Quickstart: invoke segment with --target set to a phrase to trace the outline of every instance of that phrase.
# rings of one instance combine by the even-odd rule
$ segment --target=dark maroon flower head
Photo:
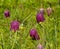
[[[42,8],[40,8],[40,13],[43,14],[44,14],[44,9]]]
[[[20,29],[19,28],[20,23],[16,20],[12,22],[11,23],[11,28],[10,29],[15,31],[13,32],[15,32]]]
[[[48,16],[50,16],[52,12],[52,8],[48,7],[46,11],[47,11]]]
[[[45,19],[43,14],[39,13],[37,13],[36,18],[37,22],[40,23],[38,22],[43,22]]]
[[[37,29],[31,29],[30,32],[30,37],[34,40],[39,40],[40,38],[36,30]]]
[[[4,13],[5,17],[10,17],[10,13],[9,10],[5,10]]]

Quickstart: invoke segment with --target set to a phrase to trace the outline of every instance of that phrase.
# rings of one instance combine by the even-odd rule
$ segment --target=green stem
[[[22,22],[22,25],[31,15],[31,11],[27,16]]]
[[[46,36],[47,41],[45,41],[49,44],[47,44],[48,48],[50,48],[49,41],[50,43],[49,32],[49,21],[50,23],[49,19],[51,18],[47,17],[47,25]]]
[[[0,43],[1,49],[2,49],[2,43]],[[1,40],[1,39],[0,38],[0,40]]]
[[[54,30],[55,28],[55,48],[57,49],[57,40],[56,42],[57,38],[57,18],[56,16],[55,21],[54,26],[55,24],[54,28],[55,26]]]
[[[57,28],[55,23],[55,43],[56,49],[57,49],[57,42],[56,44],[57,36]]]
[[[13,49],[16,42],[17,32],[16,32],[14,36],[15,36],[14,40],[12,44],[12,48],[10,49]]]
[[[2,41],[2,49],[4,49],[4,44],[3,33],[1,33]]]
[[[45,33],[44,24],[42,29],[43,33],[42,32],[43,39],[43,43],[45,49],[46,41],[46,37]]]
[[[10,30],[10,38],[9,36],[10,40],[10,44],[12,44],[12,32]]]

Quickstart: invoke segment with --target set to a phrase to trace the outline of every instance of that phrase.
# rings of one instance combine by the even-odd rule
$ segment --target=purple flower
[[[40,8],[40,13],[43,14],[44,14],[44,9],[42,8]]]
[[[46,11],[47,11],[48,16],[50,16],[52,12],[52,8],[48,7]]]
[[[37,22],[40,23],[38,22],[43,22],[45,19],[43,14],[39,13],[37,13],[36,18]]]
[[[43,46],[40,44],[38,44],[37,48],[39,49],[43,49]]]
[[[39,40],[40,38],[36,30],[37,29],[31,29],[30,32],[30,37],[34,40]]]
[[[10,17],[10,13],[9,10],[5,10],[4,13],[5,17]]]
[[[18,31],[19,29],[19,27],[20,23],[16,20],[12,22],[11,23],[11,28],[9,29],[14,30],[15,33],[17,29]]]

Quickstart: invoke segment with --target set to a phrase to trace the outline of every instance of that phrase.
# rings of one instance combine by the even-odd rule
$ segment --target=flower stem
[[[14,36],[15,36],[14,39],[13,43],[12,44],[12,48],[10,49],[13,49],[16,42],[17,32],[16,32]]]
[[[2,49],[4,49],[4,44],[3,33],[1,33],[2,41]]]
[[[55,21],[54,25],[56,26],[54,26],[55,32],[55,48],[57,49],[57,17],[56,16]]]

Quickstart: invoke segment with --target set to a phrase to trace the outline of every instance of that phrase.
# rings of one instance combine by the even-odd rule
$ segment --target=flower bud
[[[30,32],[30,37],[35,40],[39,40],[40,38],[36,30],[37,29],[31,29]]]
[[[9,10],[5,10],[4,13],[5,17],[10,17],[10,13]]]
[[[37,12],[36,19],[38,23],[43,22],[44,22],[45,19],[43,14],[39,13],[38,14]]]
[[[43,46],[40,44],[38,44],[37,48],[39,49],[43,49]]]
[[[52,8],[48,7],[46,11],[47,11],[48,16],[50,16],[52,12]]]
[[[20,24],[16,19],[15,21],[11,22],[11,28],[9,29],[14,30],[15,33],[19,28],[19,24]]]

